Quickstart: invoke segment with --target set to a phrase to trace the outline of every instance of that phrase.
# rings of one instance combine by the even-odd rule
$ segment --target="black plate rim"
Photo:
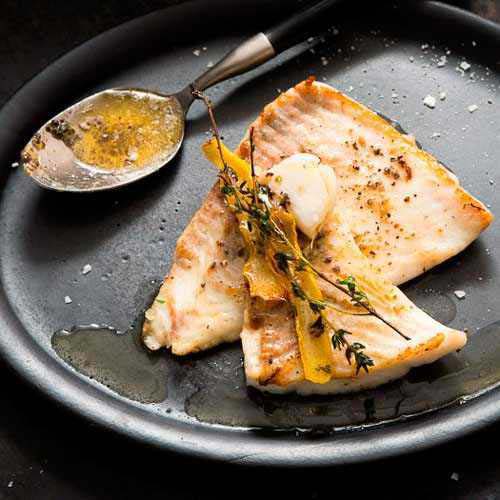
[[[249,465],[306,466],[337,465],[369,461],[422,450],[460,437],[483,428],[500,418],[500,399],[498,390],[492,390],[462,405],[457,404],[430,414],[363,432],[344,433],[313,439],[299,438],[289,433],[278,434],[272,437],[241,429],[173,421],[167,426],[164,418],[144,411],[121,398],[110,396],[68,370],[37,345],[34,339],[26,333],[4,290],[0,288],[0,355],[24,379],[48,396],[74,412],[104,427],[129,437],[155,446],[191,456]],[[143,16],[115,27],[82,44],[51,64],[21,88],[0,111],[0,158],[10,158],[20,138],[30,125],[29,119],[19,120],[19,110],[33,109],[35,115],[40,111],[34,103],[49,88],[54,88],[60,77],[80,60],[121,46],[134,32],[139,33],[146,27],[153,29],[176,18],[186,19],[208,6],[208,2],[190,2]],[[480,32],[487,32],[500,40],[500,27],[462,10],[436,2],[426,2],[424,12],[451,22],[457,19]],[[223,8],[225,0],[210,1],[210,8]]]

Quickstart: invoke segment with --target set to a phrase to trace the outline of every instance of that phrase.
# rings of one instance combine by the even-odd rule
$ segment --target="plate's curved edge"
[[[500,418],[500,407],[498,403],[498,391],[492,391],[462,406],[455,406],[408,421],[370,430],[368,434],[358,432],[338,434],[328,438],[311,440],[282,436],[270,438],[256,435],[249,431],[202,424],[195,426],[177,422],[167,428],[163,420],[136,407],[132,407],[118,398],[112,398],[67,370],[37,346],[31,337],[21,333],[15,337],[0,334],[0,353],[5,361],[28,382],[59,403],[87,419],[134,439],[186,455],[248,465],[309,466],[338,465],[369,461],[422,450],[460,437],[485,427]],[[110,38],[116,44],[128,37],[131,29],[138,29],[144,23],[173,22],[174,15],[184,17],[195,6],[193,1],[138,18],[111,29],[74,49],[50,65],[19,90],[0,111],[0,123],[11,121],[13,126],[19,116],[19,109],[29,109],[30,92],[41,93],[62,72],[75,65],[73,59],[78,60],[101,47],[110,45]],[[0,307],[0,331],[25,332],[2,289]],[[8,155],[8,145],[19,140],[17,136],[21,127],[4,127],[0,128],[0,157]],[[491,23],[474,15],[474,21],[478,26],[484,23],[485,29],[492,30]],[[33,119],[26,114],[24,129]],[[439,2],[425,2],[437,6],[438,10],[443,7]],[[229,439],[219,439],[222,433]],[[472,14],[462,11],[469,19]],[[459,9],[455,9],[454,16],[459,15]],[[54,380],[59,381],[56,388]]]

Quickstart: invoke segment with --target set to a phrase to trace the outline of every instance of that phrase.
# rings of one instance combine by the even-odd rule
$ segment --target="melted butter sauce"
[[[124,397],[143,403],[166,403],[167,409],[175,407],[188,416],[207,423],[251,428],[255,432],[293,432],[300,436],[305,436],[360,429],[408,419],[449,406],[460,405],[500,385],[500,347],[497,341],[500,335],[500,321],[493,323],[470,335],[467,346],[457,354],[451,354],[434,363],[411,370],[405,377],[371,390],[346,395],[316,396],[280,395],[264,393],[246,386],[240,345],[227,345],[190,356],[176,357],[165,351],[151,353],[142,344],[140,336],[142,321],[138,321],[126,333],[120,333],[111,327],[92,325],[57,331],[52,337],[52,346],[57,355],[81,374],[98,382]],[[453,319],[452,311],[442,310],[438,320]]]
[[[415,368],[402,378],[374,389],[351,394],[305,397],[292,394],[282,395],[265,393],[246,387],[242,370],[238,370],[228,359],[238,350],[233,346],[227,347],[216,356],[203,356],[204,362],[196,361],[194,366],[183,367],[189,372],[183,376],[197,389],[186,399],[185,412],[203,422],[252,428],[254,432],[262,433],[277,432],[290,432],[305,436],[356,430],[409,419],[444,408],[463,404],[500,385],[500,348],[497,341],[500,335],[500,321],[491,324],[470,335],[468,343],[459,354],[451,354],[432,364]]]
[[[167,396],[167,365],[164,353],[151,353],[143,346],[139,337],[140,332],[136,325],[123,334],[108,326],[88,325],[90,326],[77,326],[67,330],[61,330],[54,333],[51,340],[52,347],[58,356],[80,373],[104,385],[120,395],[132,400],[144,403],[158,403],[164,401]]]
[[[175,99],[134,91],[102,93],[92,99],[91,103],[84,105],[75,112],[65,124],[65,128],[71,130],[70,141],[66,140],[67,133],[63,138],[56,135],[61,127],[54,128],[51,121],[47,126],[47,131],[71,148],[77,160],[86,166],[104,170],[118,170],[126,168],[142,168],[160,161],[168,156],[178,143],[182,135],[182,113]]]

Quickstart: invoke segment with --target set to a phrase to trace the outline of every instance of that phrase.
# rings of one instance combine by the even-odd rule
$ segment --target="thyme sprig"
[[[359,305],[370,306],[369,301],[366,293],[361,290],[358,285],[354,277],[350,276],[343,280],[339,280],[337,283],[340,285],[346,286],[348,290],[351,297],[351,300],[354,304]]]
[[[368,373],[369,367],[374,365],[373,360],[364,352],[365,346],[358,342],[350,343],[346,337],[352,333],[344,329],[338,329],[331,323],[324,311],[331,305],[326,301],[309,296],[296,280],[293,272],[289,265],[294,261],[289,255],[282,253],[276,253],[274,257],[282,271],[287,275],[290,280],[293,293],[300,299],[308,302],[309,308],[318,315],[317,319],[310,325],[309,330],[312,335],[318,336],[323,334],[325,330],[325,325],[332,332],[332,336],[331,340],[333,349],[341,351],[344,350],[347,361],[350,365],[353,357],[357,375],[361,369]]]
[[[406,340],[411,339],[379,314],[371,304],[367,295],[359,286],[354,276],[334,281],[320,271],[291,243],[286,234],[272,215],[269,189],[259,183],[255,173],[254,154],[255,147],[253,139],[254,133],[253,127],[249,130],[250,159],[252,187],[245,182],[238,183],[238,176],[225,161],[220,136],[210,100],[201,91],[193,90],[193,96],[205,102],[223,168],[218,172],[221,183],[221,191],[225,196],[234,198],[234,203],[228,203],[229,208],[238,213],[244,213],[249,216],[246,222],[250,231],[257,230],[262,241],[274,236],[289,249],[287,253],[279,252],[274,255],[277,268],[289,276],[291,289],[295,296],[307,302],[312,311],[318,314],[318,318],[310,327],[310,334],[315,335],[322,335],[326,324],[332,333],[332,347],[337,350],[345,349],[345,355],[349,363],[354,359],[357,374],[362,369],[366,371],[375,363],[364,351],[365,346],[358,342],[350,343],[345,336],[352,333],[342,329],[336,329],[331,323],[325,313],[325,309],[330,308],[344,314],[363,315],[372,315],[381,321]],[[296,271],[308,269],[318,277],[348,296],[353,304],[363,309],[365,313],[353,313],[340,310],[328,301],[310,298],[297,281],[289,268],[292,263]]]

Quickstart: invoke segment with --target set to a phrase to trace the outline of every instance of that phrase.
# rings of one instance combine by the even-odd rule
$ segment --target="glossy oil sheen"
[[[396,421],[455,404],[462,404],[470,398],[500,383],[500,347],[497,342],[500,332],[500,321],[480,330],[460,354],[448,356],[444,359],[433,364],[412,370],[406,377],[375,389],[355,394],[334,396],[301,397],[294,395],[279,396],[262,393],[253,389],[244,391],[244,378],[229,360],[230,354],[221,355],[215,365],[223,365],[227,376],[222,378],[206,368],[191,369],[188,376],[198,389],[186,402],[186,411],[202,421],[247,427],[267,428],[330,432]]]
[[[160,157],[168,157],[181,139],[183,121],[173,100],[140,92],[105,92],[79,110],[72,118],[78,137],[73,146],[73,150],[77,159],[86,165],[100,169],[111,170],[127,168],[141,168],[157,162]]]
[[[181,88],[241,39],[225,33],[223,25],[206,32],[223,13],[207,7],[200,16],[186,16],[185,6],[175,18],[171,10],[135,27],[133,44],[130,25],[107,56],[101,50],[91,52],[108,72],[86,79],[75,70],[91,58],[68,59],[54,78],[37,87],[37,100],[25,96],[1,123],[2,191],[0,195],[0,265],[2,318],[2,350],[12,364],[29,378],[37,371],[36,383],[54,397],[114,429],[162,446],[213,456],[256,463],[342,463],[408,451],[408,442],[414,450],[478,428],[494,416],[496,386],[500,380],[498,350],[500,235],[497,222],[463,253],[403,287],[409,297],[439,320],[455,328],[469,328],[469,342],[461,352],[432,365],[415,370],[399,381],[364,393],[326,398],[301,398],[248,392],[244,383],[241,348],[237,343],[191,357],[176,358],[164,351],[158,358],[165,364],[166,400],[147,404],[129,399],[138,387],[125,387],[131,380],[106,385],[79,373],[58,355],[51,345],[52,333],[72,325],[109,324],[124,332],[150,304],[169,266],[176,241],[216,178],[199,151],[210,125],[200,104],[195,103],[188,117],[186,140],[182,151],[167,168],[141,182],[117,191],[83,196],[55,193],[40,189],[9,164],[16,160],[14,151],[29,139],[35,122],[40,124],[74,101],[106,87],[133,87],[156,88],[167,94]],[[426,20],[414,25],[426,27],[425,33],[384,31],[376,21],[365,28],[355,25],[339,25],[340,34],[314,46],[315,54],[309,53],[310,43],[293,50],[261,69],[223,84],[210,91],[225,140],[231,147],[237,144],[250,120],[281,91],[312,73],[400,124],[431,153],[451,167],[466,188],[500,214],[497,138],[500,134],[497,95],[500,77],[484,47],[463,49],[458,42],[431,40]],[[395,423],[360,432],[339,433],[323,439],[321,449],[304,446],[294,436],[295,431],[315,433],[375,424],[396,419]],[[115,338],[93,344],[105,371],[120,348]],[[271,429],[292,430],[279,443],[230,426],[248,427],[262,434]],[[449,96],[431,111],[421,103],[426,94],[445,90]],[[169,23],[192,18],[194,25],[182,32]],[[465,58],[473,67],[464,77],[455,68]],[[448,47],[452,52],[445,67],[438,68],[436,62]],[[207,52],[196,58],[192,50],[206,46]],[[459,301],[453,291],[464,290],[467,296]],[[92,272],[82,276],[81,269],[91,263]],[[473,103],[480,107],[474,114],[466,110]],[[248,3],[245,20],[256,9]],[[394,88],[399,96],[397,105],[390,96]],[[41,104],[35,120],[33,102]],[[151,51],[158,43],[169,50]],[[119,360],[124,372],[129,358]],[[256,20],[249,33],[262,27]],[[328,57],[328,65],[322,65],[320,55]],[[144,385],[152,388],[153,373]],[[73,299],[70,305],[63,301],[67,294]],[[80,390],[82,377],[88,383]]]
[[[167,378],[168,374],[165,358],[157,353],[149,353],[139,340],[137,328],[121,333],[110,327],[94,325],[87,325],[59,331],[52,336],[51,345],[58,356],[80,373],[104,385],[124,397],[143,403],[158,403],[164,401],[167,396]]]

